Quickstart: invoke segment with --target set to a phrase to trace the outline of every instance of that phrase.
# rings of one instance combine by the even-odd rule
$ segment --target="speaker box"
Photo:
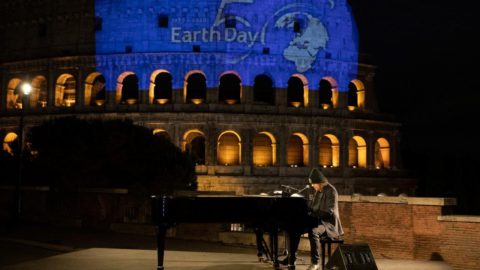
[[[334,253],[331,257],[326,265],[326,269],[331,270],[378,270],[372,253],[370,247],[366,244],[340,244],[337,248]]]

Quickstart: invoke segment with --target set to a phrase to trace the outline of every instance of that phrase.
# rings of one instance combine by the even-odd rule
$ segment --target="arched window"
[[[191,158],[194,163],[198,165],[204,165],[205,163],[205,138],[204,134],[199,131],[195,130],[194,130],[187,132],[184,136],[184,140],[183,144],[184,146],[184,150]]]
[[[170,136],[166,130],[162,129],[155,129],[154,128],[153,133],[155,136],[159,136],[164,138],[170,141],[171,141],[171,140]]]
[[[348,105],[351,106],[355,106],[359,108],[360,109],[365,109],[365,87],[363,83],[359,80],[355,79],[350,82],[349,86],[348,101]]]
[[[171,74],[165,71],[163,71],[156,75],[155,77],[152,83],[153,83],[153,97],[154,103],[159,104],[164,104],[171,103],[172,97],[172,84],[173,78]]]
[[[227,73],[220,77],[219,94],[219,102],[229,104],[231,105],[240,103],[241,93],[241,81],[239,77],[235,74],[231,73]]]
[[[308,165],[308,141],[307,137],[303,134],[299,133],[294,133],[289,139],[287,145],[287,165],[291,167],[300,167]]]
[[[63,74],[58,77],[56,82],[55,95],[55,106],[64,107],[70,107],[76,104],[76,90],[77,86],[76,83],[76,79],[70,74]]]
[[[136,75],[134,74],[130,74],[124,78],[122,82],[121,97],[121,103],[124,104],[128,104],[130,105],[135,104],[138,102],[139,92],[138,79]]]
[[[18,140],[18,135],[12,132],[9,132],[5,137],[3,141],[3,151],[5,151],[11,155],[13,156],[14,155],[19,152],[20,146]]]
[[[295,76],[293,76],[288,80],[287,97],[287,102],[288,106],[295,107],[300,107],[304,106],[304,85],[303,81],[299,78]]]
[[[331,134],[326,134],[320,139],[319,144],[319,165],[324,168],[331,167],[339,167],[340,159],[340,154],[339,141],[337,137]]]
[[[359,136],[355,136],[349,140],[349,156],[348,163],[349,167],[356,168],[366,168],[367,162],[367,148],[365,140],[361,137]]]
[[[255,77],[253,90],[254,94],[254,102],[271,105],[275,105],[275,90],[273,86],[273,82],[271,78],[269,76],[265,75],[259,75]]]
[[[192,73],[187,77],[186,82],[186,103],[190,103],[197,104],[205,103],[206,99],[206,90],[207,92],[206,80],[205,76],[201,73]]]
[[[256,135],[253,140],[253,162],[254,166],[260,166],[262,167],[267,166],[271,166],[275,165],[276,161],[276,143],[274,138],[272,134],[265,132],[263,132]]]
[[[7,109],[14,109],[21,108],[22,95],[21,86],[22,82],[19,78],[14,78],[9,81],[7,89],[7,97],[6,95],[7,101],[6,99],[7,104],[6,105]]]
[[[380,138],[376,141],[375,146],[375,168],[380,169],[384,168],[389,169],[390,167],[390,145],[388,141],[384,138]]]
[[[357,89],[355,85],[351,81],[348,86],[348,93],[347,104],[349,107],[349,108],[353,107],[354,108],[358,107],[357,93]]]
[[[219,137],[217,147],[217,164],[229,166],[230,165],[239,165],[241,162],[241,143],[240,136],[233,132],[229,131],[222,133]]]
[[[321,107],[326,108],[330,107],[333,105],[332,98],[332,86],[328,80],[323,79],[320,81],[319,96],[319,103]]]
[[[39,107],[44,108],[46,107],[48,98],[47,81],[45,77],[43,76],[36,76],[32,81],[32,90],[29,97],[30,101],[30,107],[33,108]]]
[[[106,81],[104,76],[97,72],[90,74],[87,78],[85,82],[85,106],[101,106],[105,104],[106,98],[106,88],[105,90]]]

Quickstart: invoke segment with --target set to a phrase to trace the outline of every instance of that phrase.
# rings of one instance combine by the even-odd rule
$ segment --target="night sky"
[[[480,38],[478,26],[478,10],[460,1],[429,1],[350,0],[358,24],[361,52],[370,54],[370,62],[378,67],[376,74],[376,93],[381,111],[395,115],[402,126],[402,145],[404,165],[419,179],[418,196],[453,196],[459,199],[458,213],[480,214],[480,200],[477,194],[480,189],[478,168],[480,164],[480,149],[478,132],[474,131],[479,122],[480,90],[477,86],[479,53],[480,47],[474,43],[473,38]]]

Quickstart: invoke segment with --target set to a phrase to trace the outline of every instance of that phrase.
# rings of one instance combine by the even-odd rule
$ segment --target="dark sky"
[[[360,40],[360,48],[362,52],[371,54],[371,63],[377,65],[376,80],[376,92],[381,110],[395,115],[402,124],[402,147],[405,166],[412,170],[419,179],[419,195],[428,196],[456,196],[459,200],[459,212],[480,214],[480,200],[477,194],[480,190],[480,177],[476,170],[480,162],[480,149],[478,133],[473,130],[477,127],[480,107],[480,90],[477,86],[479,56],[480,46],[472,40],[480,37],[478,10],[472,7],[472,3],[457,1],[350,0],[358,24]]]

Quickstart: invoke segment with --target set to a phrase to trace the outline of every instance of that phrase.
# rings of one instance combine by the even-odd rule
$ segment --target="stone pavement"
[[[24,247],[54,250],[56,253],[26,259],[4,266],[0,260],[0,269],[11,270],[37,270],[41,269],[56,270],[66,269],[103,270],[117,270],[156,269],[156,254],[154,237],[148,236],[92,231],[53,228],[26,228],[0,232],[0,242],[3,246],[8,245],[20,245]],[[165,270],[218,270],[222,269],[241,270],[250,270],[273,269],[269,263],[261,263],[257,261],[255,249],[251,247],[228,246],[218,243],[169,239],[165,256]],[[380,270],[452,270],[449,266],[442,262],[398,260],[375,259]],[[300,254],[300,259],[297,265],[297,270],[306,270],[309,260],[307,254]]]

